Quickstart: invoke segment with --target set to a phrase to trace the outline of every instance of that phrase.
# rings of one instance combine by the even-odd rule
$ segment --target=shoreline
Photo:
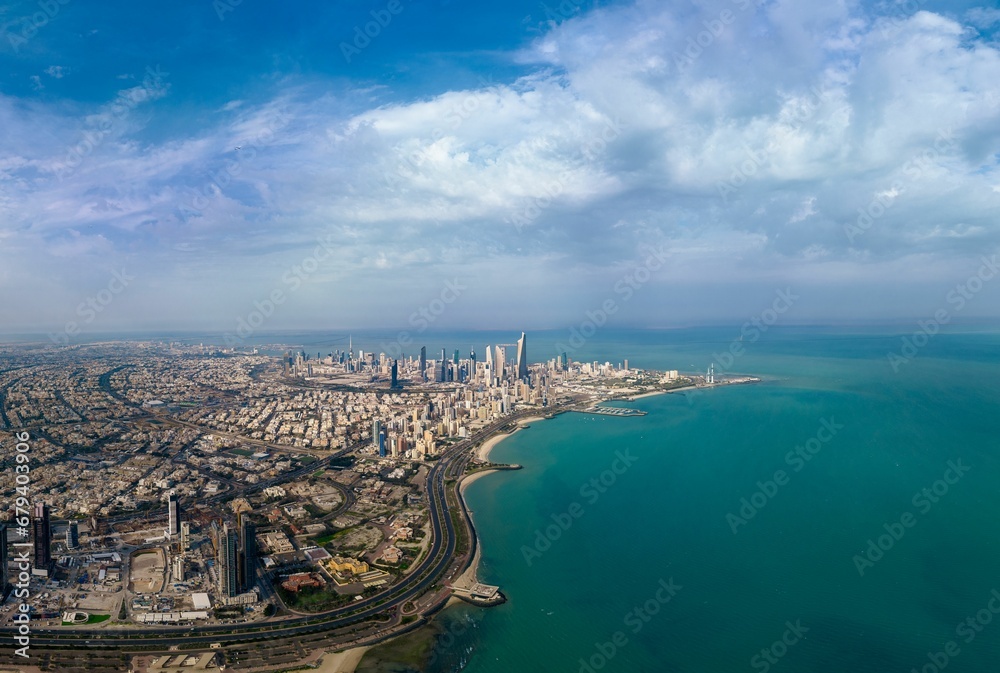
[[[618,399],[617,401],[632,401],[655,396],[697,389],[706,389],[731,385],[742,385],[750,383],[759,383],[761,379],[752,377],[747,380],[728,380],[711,383],[694,384],[665,390],[657,390],[633,396],[628,396]],[[616,401],[613,399],[603,401]]]
[[[477,448],[475,454],[477,458],[485,462],[489,462],[489,456],[492,451],[498,444],[519,431],[527,427],[532,423],[539,421],[547,420],[546,416],[536,416],[518,420],[516,428],[509,432],[499,433],[493,435],[483,442],[481,446]],[[476,477],[480,472],[473,475],[469,475],[469,477]],[[468,477],[463,480],[463,485],[468,479]]]
[[[680,387],[667,390],[661,390],[653,391],[629,397],[622,398],[627,401],[632,401],[650,397],[685,391],[694,389],[711,387],[721,385],[717,383],[716,384],[694,385]]]
[[[485,462],[489,462],[489,456],[493,449],[502,442],[534,422],[548,420],[545,416],[538,416],[523,419],[517,422],[517,427],[510,432],[498,433],[488,438],[475,452],[477,458]],[[481,559],[482,544],[475,525],[472,526],[476,536],[476,551],[468,567],[455,580],[451,585],[466,587],[478,582],[478,572]],[[458,488],[458,495],[464,509],[468,512],[469,520],[473,520],[473,514],[465,498],[465,490],[474,482],[490,474],[502,471],[495,469],[486,469],[463,477]],[[445,609],[457,603],[462,603],[461,599],[452,596],[445,605]]]
[[[320,673],[353,673],[359,665],[365,653],[374,646],[360,646],[337,652],[328,652],[322,655],[317,662],[319,665],[314,669]]]
[[[502,470],[487,468],[462,477],[457,486],[456,493],[462,506],[468,514],[476,540],[476,550],[467,568],[450,583],[452,587],[468,588],[479,581],[478,575],[482,556],[482,543],[473,519],[473,513],[467,503],[465,493],[467,488],[476,481],[488,475]],[[354,673],[366,653],[379,647],[379,645],[361,646],[340,652],[324,654],[320,670],[329,673]],[[488,463],[491,452],[503,441],[535,422],[551,419],[547,416],[533,416],[517,421],[517,427],[508,432],[499,432],[486,439],[474,452],[475,458]],[[706,386],[691,385],[668,390],[654,391],[633,397],[625,397],[626,401],[687,390],[721,385],[717,383]],[[440,610],[439,614],[456,605],[467,605],[466,602],[452,594]],[[428,627],[424,625],[420,629]]]

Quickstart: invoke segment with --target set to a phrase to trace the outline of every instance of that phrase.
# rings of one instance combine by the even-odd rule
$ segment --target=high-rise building
[[[251,592],[256,583],[257,555],[256,527],[245,515],[240,516],[240,546],[238,560],[240,568],[239,576],[240,580],[239,593]]]
[[[568,368],[568,358],[567,353],[563,352],[559,356],[560,367],[562,371],[566,371]]]
[[[40,573],[47,574],[51,561],[51,549],[50,514],[48,505],[40,502],[35,504],[33,522],[34,570]]]
[[[528,376],[527,358],[526,349],[526,336],[523,331],[517,343],[517,378],[524,381]]]
[[[225,523],[220,531],[217,549],[217,572],[219,587],[219,592],[222,597],[235,597],[240,593],[239,566],[238,558],[239,554],[239,537],[236,530],[230,530],[228,523]]]
[[[387,453],[386,444],[386,434],[383,429],[378,436],[378,452],[380,457],[386,457]]]
[[[79,534],[77,522],[72,521],[67,525],[65,542],[67,549],[72,550],[76,549],[79,545]]]
[[[378,419],[373,421],[372,436],[372,446],[377,447],[379,443],[379,437],[381,430],[381,423]]]
[[[183,554],[190,550],[190,523],[185,521],[186,522],[181,522],[180,531],[180,550]]]
[[[495,354],[494,363],[495,375],[500,378],[504,378],[506,362],[506,346],[500,345],[495,345]]]
[[[394,389],[398,387],[398,360],[394,359],[391,368],[391,383],[390,387]]]
[[[6,524],[0,524],[0,602],[5,599],[10,586],[8,564],[9,566],[8,549],[8,528]]]
[[[426,367],[426,347],[422,346],[420,350],[420,359],[419,363],[420,373],[420,380],[424,382],[428,381],[427,380]]]
[[[440,366],[440,370],[438,374],[438,382],[445,382],[447,379],[447,368],[448,366],[446,353],[446,349],[442,347],[441,351]]]
[[[471,367],[470,372],[474,377],[476,370],[476,354],[473,346],[470,350]]]
[[[460,362],[460,354],[458,349],[455,349],[453,355],[453,363],[457,366]]]
[[[168,497],[168,522],[167,535],[169,539],[174,539],[178,537],[180,533],[180,524],[181,514],[178,496],[175,492],[171,492]]]

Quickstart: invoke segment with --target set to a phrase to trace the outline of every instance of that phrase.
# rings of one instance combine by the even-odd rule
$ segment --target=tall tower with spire
[[[523,331],[517,343],[517,378],[524,381],[528,376],[526,348],[526,336]]]

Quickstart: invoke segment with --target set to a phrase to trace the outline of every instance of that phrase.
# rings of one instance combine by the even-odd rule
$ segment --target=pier
[[[614,407],[605,407],[600,405],[581,410],[584,413],[603,415],[616,416],[620,417],[643,416],[647,415],[647,412],[635,409]]]
[[[506,598],[500,590],[499,586],[487,585],[477,582],[468,588],[460,587],[453,587],[452,590],[454,595],[458,598],[474,605],[482,607],[492,607],[506,602]]]

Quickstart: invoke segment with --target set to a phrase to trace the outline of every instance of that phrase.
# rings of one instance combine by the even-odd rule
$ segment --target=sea
[[[752,374],[762,382],[649,397],[625,404],[648,414],[625,418],[569,413],[536,423],[498,444],[491,460],[524,465],[521,471],[495,473],[473,483],[466,492],[481,543],[480,581],[500,585],[509,602],[489,610],[459,605],[438,616],[436,644],[425,669],[434,672],[496,673],[513,671],[734,673],[986,672],[1000,668],[1000,335],[993,331],[930,334],[916,329],[774,328],[751,343],[730,329],[625,332],[596,335],[576,350],[576,359],[619,362],[627,357],[631,367],[701,371],[716,361],[716,374]],[[566,340],[556,333],[547,347]]]

